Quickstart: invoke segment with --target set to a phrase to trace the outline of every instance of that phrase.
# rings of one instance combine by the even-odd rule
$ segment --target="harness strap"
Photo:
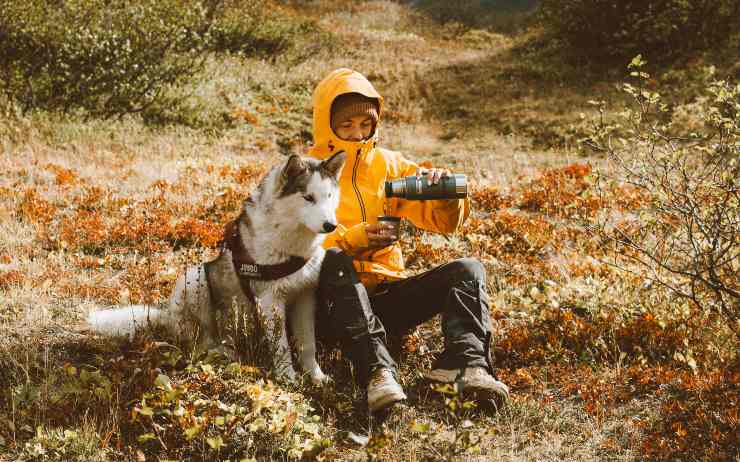
[[[220,244],[221,253],[227,249],[231,252],[233,264],[242,290],[246,297],[255,305],[256,300],[249,283],[250,279],[269,281],[279,279],[294,273],[302,268],[308,262],[305,258],[294,256],[279,264],[263,265],[257,264],[248,252],[243,243],[239,223],[243,221],[247,228],[251,230],[249,218],[244,211],[238,218],[226,225],[223,239]]]

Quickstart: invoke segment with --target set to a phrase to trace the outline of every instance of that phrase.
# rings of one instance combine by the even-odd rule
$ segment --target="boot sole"
[[[498,402],[505,403],[509,401],[509,394],[503,390],[484,387],[479,387],[472,385],[462,386],[462,395],[465,397],[472,397],[475,401],[488,400],[492,400]]]
[[[505,403],[509,401],[509,393],[502,389],[494,389],[486,387],[481,387],[473,385],[462,385],[462,397],[472,397],[475,401],[490,400]],[[434,378],[423,376],[424,380],[428,383],[435,384],[451,385],[458,382],[453,381],[445,381],[437,380]]]
[[[390,394],[383,397],[383,398],[372,403],[368,403],[368,406],[371,413],[377,412],[382,410],[396,403],[406,400],[407,396],[403,393]]]

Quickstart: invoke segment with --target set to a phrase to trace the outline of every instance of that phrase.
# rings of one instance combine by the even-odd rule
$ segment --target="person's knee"
[[[357,278],[353,263],[353,259],[341,249],[336,248],[327,249],[320,273],[319,283],[321,287],[334,286],[341,285],[345,283],[354,283]]]
[[[486,279],[486,272],[484,267],[477,259],[471,258],[463,258],[450,262],[451,270],[455,276],[456,281],[476,281],[482,283],[485,287]]]

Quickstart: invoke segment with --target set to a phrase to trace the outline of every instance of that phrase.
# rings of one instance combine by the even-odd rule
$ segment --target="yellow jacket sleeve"
[[[415,226],[427,230],[447,234],[452,234],[460,227],[470,214],[470,199],[431,200],[423,201],[392,198],[389,205],[393,215],[409,219]],[[398,155],[394,166],[389,173],[389,179],[395,179],[407,176],[414,175],[419,167],[417,164]]]
[[[332,233],[327,236],[324,243],[324,248],[338,247],[345,251],[348,255],[353,255],[368,248],[368,239],[365,228],[366,223],[362,222],[348,228],[340,224],[337,227]]]

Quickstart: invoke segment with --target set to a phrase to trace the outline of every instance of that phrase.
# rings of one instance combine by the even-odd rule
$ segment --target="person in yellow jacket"
[[[308,155],[322,160],[340,151],[346,151],[347,160],[339,181],[340,203],[337,212],[338,227],[325,239],[327,253],[321,272],[319,286],[319,332],[331,330],[353,365],[358,383],[367,387],[368,405],[372,413],[407,399],[397,379],[397,368],[386,347],[386,335],[398,335],[441,313],[445,350],[425,377],[433,381],[458,384],[462,389],[482,399],[508,399],[508,387],[493,376],[490,351],[491,325],[484,267],[477,261],[469,258],[456,260],[416,276],[405,277],[401,249],[389,229],[378,222],[377,217],[383,215],[403,217],[424,230],[448,234],[455,232],[471,212],[468,199],[418,201],[384,197],[385,181],[418,174],[428,174],[434,183],[449,171],[442,169],[425,169],[395,152],[378,147],[379,124],[383,109],[383,99],[363,75],[349,69],[336,69],[319,83],[313,95],[313,146]]]

